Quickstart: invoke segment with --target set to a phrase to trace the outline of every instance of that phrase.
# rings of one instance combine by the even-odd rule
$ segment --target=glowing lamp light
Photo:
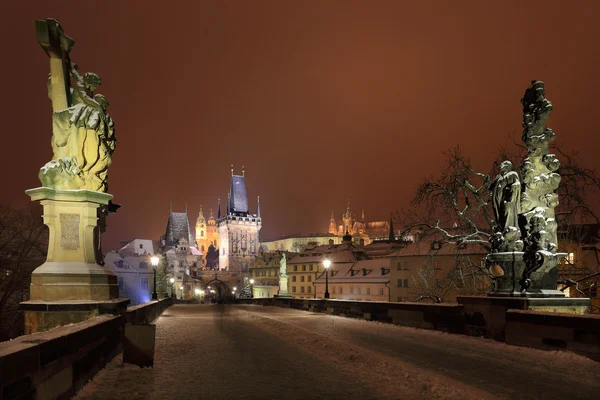
[[[324,268],[329,269],[331,265],[331,261],[329,259],[325,259],[323,262]]]
[[[159,258],[156,256],[152,256],[150,260],[151,260],[151,265],[155,267],[158,266],[159,262]]]
[[[233,287],[233,291],[236,291],[237,289],[237,287]]]
[[[235,291],[232,291],[232,295],[235,295]]]
[[[200,295],[201,291],[201,290],[197,288],[196,290],[195,288],[195,293],[196,295]]]
[[[250,279],[250,284],[254,284],[254,279]]]
[[[182,286],[180,286],[180,290],[183,290],[185,288]]]
[[[170,282],[172,285],[175,281],[175,279],[174,278],[170,278]]]

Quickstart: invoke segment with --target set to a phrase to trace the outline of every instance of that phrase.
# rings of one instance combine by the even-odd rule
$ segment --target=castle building
[[[351,235],[354,243],[358,243],[361,239],[364,240],[364,244],[369,244],[373,241],[387,239],[389,235],[390,224],[386,221],[375,221],[369,222],[365,221],[365,214],[363,209],[361,219],[357,220],[356,216],[352,211],[350,205],[350,200],[348,200],[347,208],[345,213],[343,213],[339,222],[335,220],[333,210],[329,223],[329,229],[328,233],[341,237],[347,233]]]
[[[231,183],[228,198],[226,214],[221,217],[219,203],[217,226],[219,238],[219,268],[226,271],[247,273],[249,265],[254,264],[259,248],[259,234],[262,224],[260,213],[260,205],[258,201],[257,214],[250,214],[245,182],[245,174],[235,175],[232,168]]]

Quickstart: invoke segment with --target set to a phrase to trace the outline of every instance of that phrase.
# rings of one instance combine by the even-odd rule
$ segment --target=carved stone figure
[[[101,83],[100,77],[92,73],[79,74],[77,64],[71,61],[69,54],[75,42],[65,34],[58,21],[50,19],[36,21],[37,40],[50,58],[50,75],[48,83],[48,91],[53,107],[53,135],[52,139],[53,159],[40,169],[39,178],[44,186],[56,189],[85,189],[103,192],[107,192],[107,173],[116,144],[113,118],[106,112],[109,104],[105,97],[94,92]],[[74,83],[71,88],[71,79]]]
[[[509,227],[518,227],[518,219],[520,200],[521,186],[518,174],[512,170],[512,163],[508,161],[501,162],[499,174],[491,185],[493,208],[498,230],[502,232]]]
[[[528,154],[521,164],[521,183],[516,172],[511,171],[511,164],[505,161],[501,164],[500,173],[491,185],[492,195],[492,203],[497,224],[496,231],[491,237],[492,252],[486,258],[490,267],[501,268],[504,273],[495,275],[495,288],[491,295],[496,296],[558,297],[565,297],[557,288],[558,259],[563,255],[557,253],[557,227],[554,208],[558,205],[558,195],[554,192],[560,184],[560,176],[557,172],[561,164],[554,154],[549,154],[550,143],[556,138],[554,132],[545,126],[553,108],[552,103],[545,98],[544,82],[533,80],[531,85],[526,91],[521,101],[523,108],[523,133],[522,138],[528,150]]]

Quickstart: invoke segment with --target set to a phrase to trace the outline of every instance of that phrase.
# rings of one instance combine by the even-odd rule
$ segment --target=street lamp
[[[174,284],[175,280],[172,276],[169,281],[171,285],[171,296],[170,296],[171,298],[175,297],[174,294]]]
[[[184,297],[184,286],[182,286],[184,285],[180,286],[181,294],[181,298],[183,301]]]
[[[323,263],[325,270],[326,280],[326,284],[324,298],[327,299],[330,297],[328,289],[328,271],[331,265],[331,261],[327,259],[326,258],[323,262]]]
[[[251,294],[251,298],[253,298],[253,285],[255,281],[253,280],[255,279],[250,279],[250,286]]]
[[[159,263],[159,258],[156,256],[152,256],[151,259],[151,264],[154,268],[154,283],[153,287],[152,300],[158,300],[158,297],[156,287],[156,281],[157,267]]]

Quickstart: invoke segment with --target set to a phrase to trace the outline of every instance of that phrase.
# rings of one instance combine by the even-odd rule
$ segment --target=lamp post
[[[250,281],[251,298],[253,298],[253,285],[255,281],[253,280],[255,279],[250,279],[249,283]]]
[[[171,286],[170,295],[171,298],[175,297],[174,294],[174,284],[175,280],[174,278],[170,278],[169,283],[170,281]]]
[[[330,295],[329,296],[328,285],[328,271],[331,265],[331,261],[327,259],[326,259],[323,261],[324,269],[325,267],[326,283],[324,298],[327,299],[329,299]]]
[[[156,281],[157,267],[159,263],[159,258],[156,256],[152,256],[151,259],[151,264],[154,268],[154,282],[153,287],[152,300],[158,300],[158,298],[156,286]]]
[[[184,286],[182,285],[180,286],[181,294],[181,298],[183,301],[184,297]]]

